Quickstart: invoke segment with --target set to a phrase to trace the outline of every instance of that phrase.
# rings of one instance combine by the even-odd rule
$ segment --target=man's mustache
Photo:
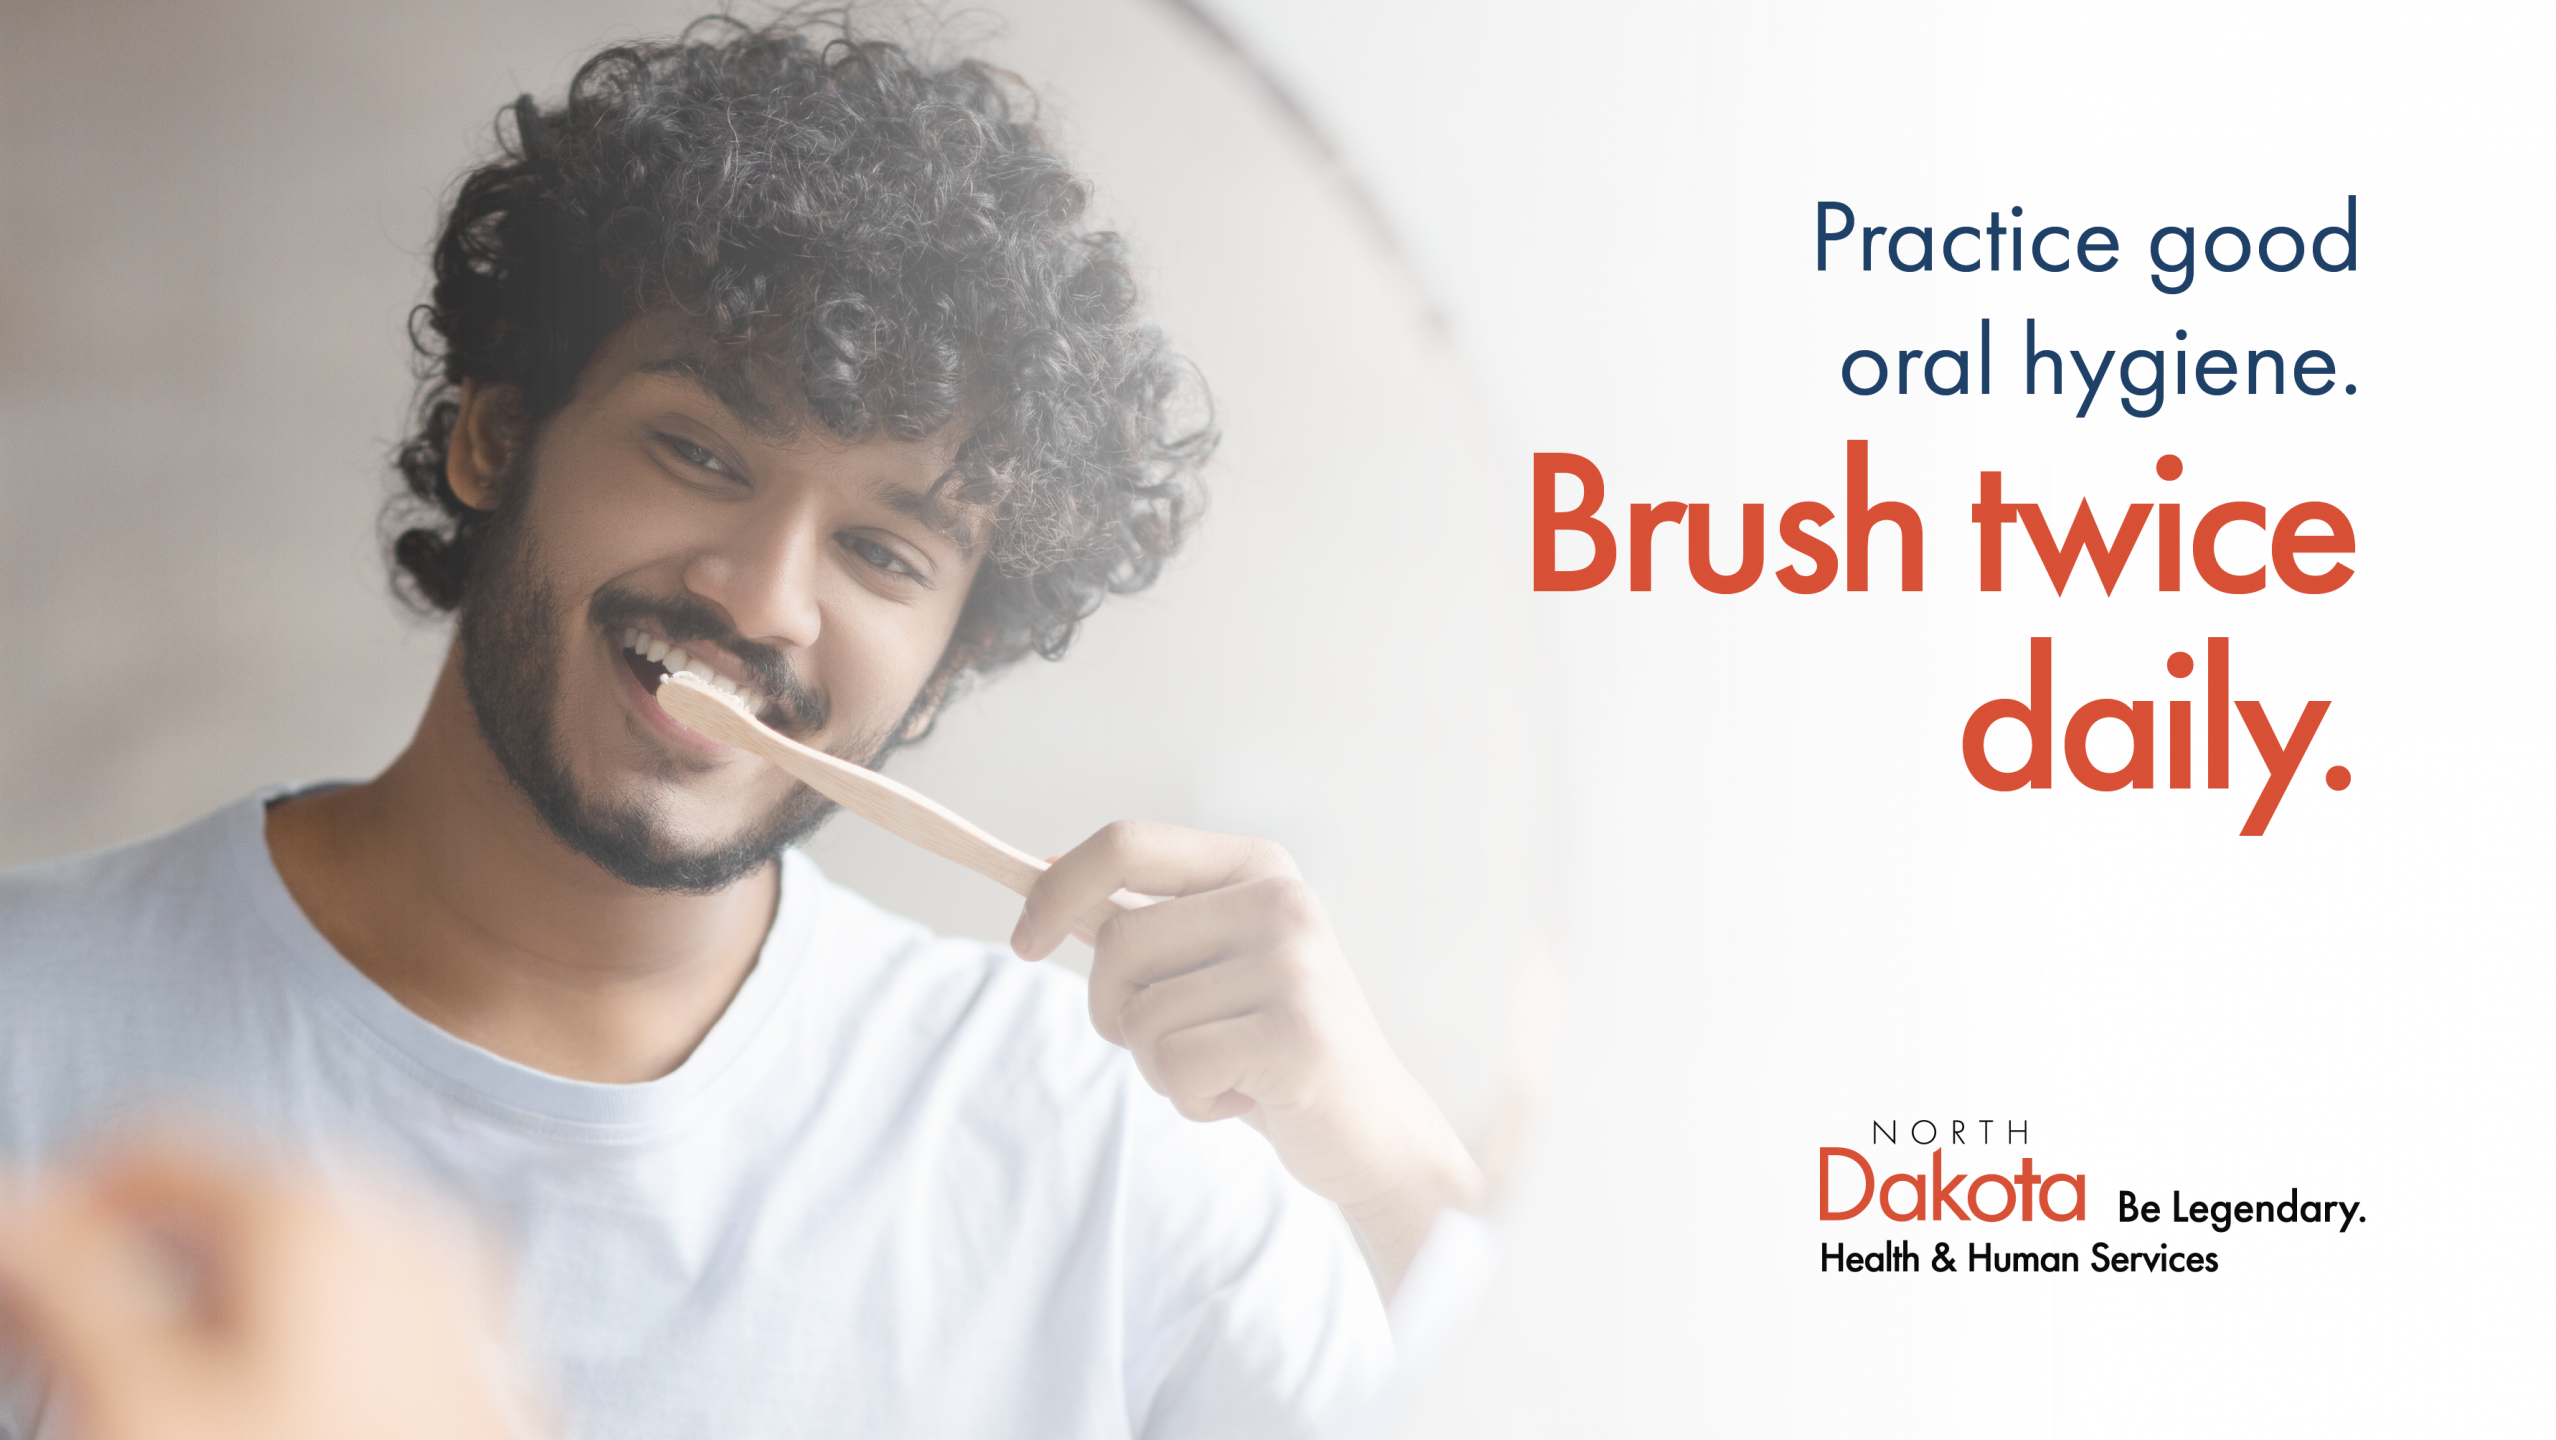
[[[771,702],[765,721],[778,731],[806,734],[822,730],[830,716],[830,702],[825,693],[801,681],[779,650],[741,638],[715,607],[691,595],[651,596],[613,586],[599,591],[589,606],[589,620],[608,634],[649,621],[674,644],[708,640],[733,654],[746,670],[750,684]]]

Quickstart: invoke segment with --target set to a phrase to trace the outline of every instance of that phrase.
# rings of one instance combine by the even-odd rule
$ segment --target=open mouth
[[[715,671],[705,659],[688,654],[683,647],[634,626],[621,632],[623,659],[651,695],[668,674],[680,670],[693,674],[722,693],[737,698],[758,716],[769,716],[772,702],[759,692]]]

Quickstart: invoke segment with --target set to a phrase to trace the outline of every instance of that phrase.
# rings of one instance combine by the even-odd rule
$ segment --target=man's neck
[[[625,1083],[663,1077],[692,1053],[742,985],[778,907],[777,866],[709,896],[667,894],[629,886],[561,843],[506,776],[482,739],[462,688],[456,657],[449,656],[411,746],[374,781],[275,806],[267,817],[268,844],[289,892],[321,934],[346,958],[413,1012],[461,1038],[529,1067],[578,1080]]]

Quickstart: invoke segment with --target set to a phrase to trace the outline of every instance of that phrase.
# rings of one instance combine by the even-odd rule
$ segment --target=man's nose
[[[696,552],[686,564],[682,579],[687,590],[721,607],[738,634],[744,639],[777,647],[813,646],[823,626],[817,592],[827,538],[815,516],[792,506],[751,507],[711,544]]]

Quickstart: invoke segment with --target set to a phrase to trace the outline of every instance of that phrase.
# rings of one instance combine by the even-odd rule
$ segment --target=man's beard
[[[666,834],[660,816],[644,802],[612,804],[582,794],[557,741],[558,677],[563,656],[554,591],[538,562],[516,505],[487,530],[459,623],[464,687],[482,733],[507,776],[561,841],[630,886],[696,895],[718,892],[759,871],[784,849],[809,837],[837,807],[805,785],[795,785],[770,813],[730,842],[687,850]],[[827,707],[824,697],[799,685],[769,648],[738,641],[706,606],[691,597],[662,602],[607,588],[592,607],[626,621],[644,613],[673,619],[674,638],[716,638],[751,664],[779,709],[775,720],[785,728],[821,728]],[[863,741],[859,758],[873,762],[886,744]],[[678,774],[670,759],[659,766],[663,776]]]

